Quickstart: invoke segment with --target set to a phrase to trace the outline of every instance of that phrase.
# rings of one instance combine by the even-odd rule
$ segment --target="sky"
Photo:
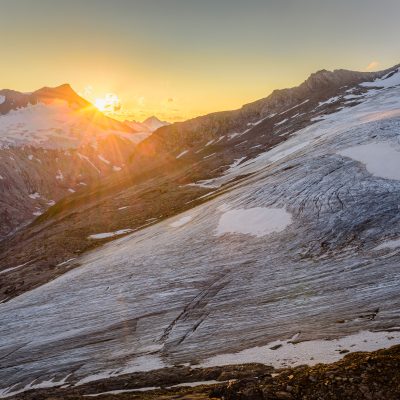
[[[246,103],[265,97],[275,89],[296,86],[317,70],[343,68],[357,70],[380,70],[400,63],[400,0],[242,0],[0,0],[0,87],[24,91],[32,91],[44,86],[56,86],[68,82],[78,93],[101,106],[111,98],[116,106],[107,109],[115,118],[141,120],[154,114],[162,119],[177,121],[212,112],[237,108]]]

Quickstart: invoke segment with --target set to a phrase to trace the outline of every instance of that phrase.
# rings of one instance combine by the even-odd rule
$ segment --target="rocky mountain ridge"
[[[138,141],[142,139],[135,130],[120,122],[103,115],[92,105],[74,92],[68,84],[53,88],[46,87],[31,93],[24,93],[8,90],[1,90],[0,121],[0,189],[3,193],[0,208],[0,240],[39,215],[62,198],[94,182],[100,181],[106,176],[120,171],[124,166]]]

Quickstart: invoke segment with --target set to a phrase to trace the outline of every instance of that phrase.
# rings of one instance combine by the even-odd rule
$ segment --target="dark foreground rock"
[[[135,373],[89,383],[77,387],[34,390],[16,395],[8,399],[41,400],[82,399],[94,397],[102,400],[115,399],[189,399],[260,400],[362,400],[400,400],[400,345],[370,353],[362,352],[348,354],[341,360],[332,364],[322,364],[275,370],[271,367],[258,364],[205,368],[174,367],[145,373]],[[201,385],[194,387],[172,387],[179,383],[202,382],[215,381],[215,383]],[[152,390],[144,390],[148,387],[157,388]]]
[[[212,390],[210,396],[227,400],[289,400],[293,399],[312,400],[321,400],[325,399],[334,400],[354,399],[383,400],[400,399],[400,346],[395,346],[391,348],[371,353],[355,353],[347,355],[340,361],[329,365],[319,364],[313,367],[303,366],[281,370],[277,377],[267,376],[250,379],[238,380]]]

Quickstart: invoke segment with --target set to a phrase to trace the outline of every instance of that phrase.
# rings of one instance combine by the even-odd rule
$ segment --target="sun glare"
[[[106,95],[102,98],[96,98],[94,102],[95,107],[100,111],[102,112],[109,113],[113,113],[121,108],[121,104],[120,100],[117,95],[110,93]]]

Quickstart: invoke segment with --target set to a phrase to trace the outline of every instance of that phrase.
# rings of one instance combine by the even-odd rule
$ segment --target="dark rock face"
[[[329,365],[320,364],[314,367],[301,367],[284,370],[274,379],[257,378],[250,380],[240,380],[212,390],[210,396],[230,400],[278,400],[282,399],[293,400],[307,399],[314,400],[340,400],[344,399],[355,400],[394,400],[400,398],[400,346],[396,346],[390,349],[378,351],[373,353],[356,353],[346,356],[342,361]]]
[[[121,169],[135,146],[132,142],[114,136],[100,142],[96,150],[89,146],[83,146],[78,149],[59,150],[55,149],[46,149],[28,146],[24,147],[0,149],[0,190],[2,194],[0,209],[0,240],[35,219],[61,199],[100,181],[110,174],[114,174]]]

